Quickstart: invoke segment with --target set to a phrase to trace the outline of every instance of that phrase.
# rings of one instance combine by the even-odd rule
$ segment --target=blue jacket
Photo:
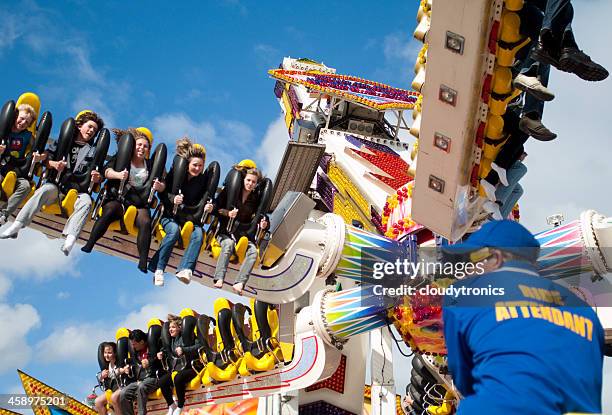
[[[539,276],[532,265],[512,260],[496,271],[457,282],[453,286],[457,288],[504,288],[504,295],[473,295],[445,296],[443,313],[444,331],[448,353],[448,366],[455,384],[465,399],[460,402],[458,414],[562,414],[570,412],[601,413],[602,376],[604,331],[593,309],[564,287]]]

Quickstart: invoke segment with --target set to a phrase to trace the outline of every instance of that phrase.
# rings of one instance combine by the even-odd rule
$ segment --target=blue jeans
[[[181,227],[172,219],[163,217],[160,222],[166,234],[160,245],[159,249],[150,261],[148,269],[153,272],[158,269],[164,271],[173,249],[180,236]],[[190,238],[189,244],[186,248],[178,268],[178,272],[187,269],[194,271],[197,260],[203,241],[203,232],[201,226],[195,226]]]
[[[523,176],[527,173],[527,167],[522,162],[517,160],[506,172],[509,186],[505,186],[499,185],[495,193],[496,198],[498,202],[501,202],[500,213],[505,219],[509,214],[514,206],[523,194],[523,189],[519,182]]]
[[[231,237],[220,233],[217,238],[221,246],[221,252],[217,260],[217,264],[214,276],[214,280],[224,280],[230,259],[234,251],[236,243],[234,241]],[[235,283],[241,283],[246,284],[257,259],[257,247],[253,242],[249,241],[245,257],[238,274]]]

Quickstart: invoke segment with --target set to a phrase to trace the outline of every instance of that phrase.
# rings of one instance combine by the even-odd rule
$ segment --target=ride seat
[[[242,264],[245,258],[249,240],[246,236],[242,236],[235,245],[234,252],[229,260],[234,263]],[[213,258],[217,259],[221,252],[221,245],[217,238],[213,238],[211,245],[211,253]],[[259,248],[257,245],[257,259],[255,265],[256,266],[260,265],[261,259],[259,253]]]
[[[528,37],[524,37],[520,32],[520,28],[521,20],[518,14],[506,9],[502,13],[499,32],[498,47],[496,52],[497,64],[504,67],[511,67],[514,63],[516,54],[524,47],[530,43],[531,39]],[[515,8],[519,5],[510,5]],[[510,6],[507,3],[506,7]]]
[[[187,221],[183,226],[180,231],[180,239],[178,242],[183,249],[189,245],[189,242],[194,229],[195,229],[193,222]],[[155,232],[155,237],[160,244],[164,237],[165,239],[166,233],[164,230],[162,225],[158,222]]]
[[[44,205],[42,208],[42,212],[50,214],[70,216],[73,212],[75,203],[78,197],[78,193],[76,189],[70,189],[64,197],[60,203],[55,203],[48,205]]]

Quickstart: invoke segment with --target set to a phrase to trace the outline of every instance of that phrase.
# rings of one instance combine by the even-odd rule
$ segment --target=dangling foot
[[[159,269],[155,271],[154,278],[154,285],[159,287],[164,286],[164,271]]]
[[[178,407],[175,410],[174,408],[173,415],[181,415],[182,411],[182,408]]]
[[[214,282],[214,287],[218,289],[224,288],[223,287],[223,280],[219,279]]]
[[[495,194],[496,188],[495,186],[484,179],[480,179],[480,184],[483,189],[484,190],[486,195],[489,200],[495,202],[496,198]]]
[[[76,241],[76,237],[73,235],[67,235],[65,240],[63,244],[60,249],[64,253],[65,257],[69,255]]]
[[[174,410],[178,408],[177,407],[175,403],[174,403],[168,407],[168,410],[167,415],[173,415]]]
[[[539,118],[532,118],[529,116],[523,116],[520,120],[519,125],[519,129],[523,132],[529,135],[535,139],[541,141],[551,141],[555,139],[557,135],[544,126],[542,122]]]
[[[141,260],[143,259],[140,259],[138,264],[138,268],[142,273],[146,274],[148,273],[147,264],[147,259]]]
[[[241,295],[244,287],[244,284],[242,283],[237,283],[232,286],[233,291],[239,295]]]
[[[190,283],[192,275],[192,271],[189,269],[184,269],[176,273],[176,278],[180,281],[186,285]]]
[[[1,234],[0,235],[0,239],[6,239],[10,238],[15,239],[17,238],[19,232],[24,226],[21,222],[17,221],[14,221],[12,225],[8,228]]]
[[[507,187],[509,184],[508,179],[507,181],[506,169],[502,168],[499,166],[494,162],[492,162],[491,167],[498,175],[500,183],[504,186]]]
[[[590,57],[582,51],[574,47],[562,48],[559,64],[559,69],[566,72],[574,73],[583,80],[592,81],[601,81],[607,78],[609,74],[607,70],[604,67],[597,63],[592,61]]]
[[[554,94],[548,88],[543,85],[537,77],[525,75],[526,74],[518,74],[513,81],[513,86],[524,92],[529,94],[537,99],[541,101],[550,101],[554,99]]]

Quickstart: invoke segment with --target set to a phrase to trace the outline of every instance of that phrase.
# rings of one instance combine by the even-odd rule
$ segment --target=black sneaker
[[[533,47],[531,51],[531,57],[535,60],[541,63],[548,64],[557,68],[559,67],[559,60],[556,54],[545,48],[546,47],[539,40]]]
[[[607,70],[602,66],[592,61],[590,57],[582,51],[576,48],[563,48],[561,54],[559,61],[559,69],[566,72],[573,73],[580,77],[581,79],[589,81],[601,81],[607,78],[609,74]]]
[[[540,141],[550,141],[554,140],[558,136],[552,132],[542,124],[541,120],[523,116],[519,123],[519,129],[525,133],[536,139]]]

